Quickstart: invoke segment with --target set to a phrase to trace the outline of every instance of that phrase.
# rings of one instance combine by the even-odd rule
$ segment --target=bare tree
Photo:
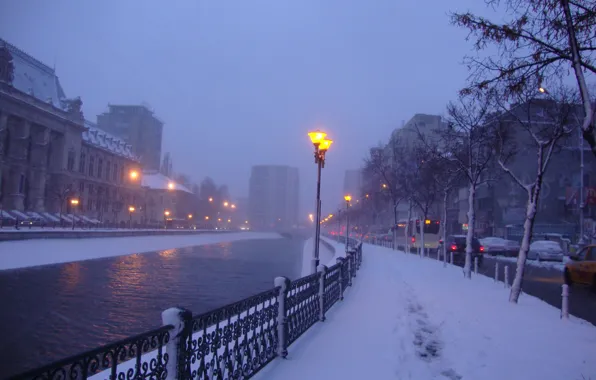
[[[528,91],[518,94],[518,101],[514,106],[508,107],[499,101],[500,97],[494,97],[502,113],[493,122],[498,126],[497,130],[499,138],[498,151],[498,162],[503,171],[527,193],[526,212],[524,226],[524,232],[517,260],[516,274],[514,279],[509,298],[510,302],[517,303],[522,287],[526,259],[532,237],[534,223],[539,204],[540,196],[545,175],[553,155],[565,138],[569,136],[576,127],[580,127],[581,122],[577,116],[582,107],[574,103],[572,93],[564,88],[557,89],[556,93],[550,92],[547,98],[536,99],[536,92],[531,86]],[[535,152],[537,161],[534,166],[534,180],[526,182],[522,180],[524,173],[516,172],[513,166],[517,153],[522,150],[526,152],[531,151]]]
[[[424,256],[424,251],[425,243],[424,234],[425,222],[429,217],[431,209],[436,203],[437,197],[440,192],[437,182],[435,180],[435,174],[436,167],[428,154],[428,152],[423,145],[420,144],[408,149],[407,159],[403,159],[400,164],[401,172],[401,176],[404,180],[405,189],[412,203],[420,212],[419,225],[421,239],[419,243],[421,248],[420,254]]]
[[[479,186],[492,180],[491,164],[494,163],[494,149],[495,137],[493,126],[485,122],[492,109],[489,95],[480,95],[475,96],[467,95],[460,96],[458,103],[450,103],[448,107],[449,123],[447,128],[441,132],[441,141],[442,149],[436,153],[443,159],[453,164],[456,170],[460,172],[468,184],[468,228],[466,240],[466,249],[464,271],[464,276],[471,279],[471,264],[473,249],[472,243],[475,231],[475,207],[476,191]]]
[[[466,63],[472,70],[470,87],[462,90],[467,93],[476,89],[484,89],[494,86],[503,86],[507,90],[505,96],[514,95],[524,91],[529,82],[538,82],[539,87],[542,81],[566,75],[568,71],[572,71],[575,78],[583,107],[582,134],[596,156],[596,131],[594,125],[594,107],[586,79],[587,76],[596,74],[596,47],[593,41],[596,34],[596,1],[589,0],[488,0],[487,4],[495,8],[504,7],[510,19],[505,23],[492,21],[486,18],[470,13],[452,13],[451,18],[453,24],[468,29],[475,40],[474,46],[477,51],[481,51],[490,46],[496,46],[500,51],[496,54],[492,53],[482,58],[475,56],[466,57]]]
[[[369,157],[365,161],[365,167],[374,173],[381,180],[380,187],[383,193],[387,193],[392,206],[394,226],[397,226],[397,207],[405,198],[405,194],[403,190],[403,178],[400,178],[398,170],[402,162],[399,142],[392,138],[386,147],[381,146],[375,149],[371,149]],[[395,228],[393,228],[394,241],[395,243]]]

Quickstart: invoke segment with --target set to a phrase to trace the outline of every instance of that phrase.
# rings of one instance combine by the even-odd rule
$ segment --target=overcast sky
[[[163,149],[172,153],[175,171],[187,174],[198,183],[205,175],[228,185],[233,196],[247,196],[250,167],[257,164],[287,164],[300,168],[302,210],[305,216],[314,209],[316,170],[307,131],[320,126],[335,142],[329,153],[323,179],[323,210],[330,211],[341,202],[344,170],[360,167],[369,147],[387,139],[393,129],[417,113],[443,114],[446,104],[465,83],[467,72],[461,61],[471,48],[464,31],[450,25],[447,14],[451,10],[484,9],[484,2],[471,0],[450,1],[362,0],[215,0],[137,1],[113,0],[91,1],[69,0],[0,0],[0,36],[48,65],[54,66],[68,97],[82,96],[86,118],[92,121],[107,108],[107,104],[139,104],[145,100],[165,123]]]

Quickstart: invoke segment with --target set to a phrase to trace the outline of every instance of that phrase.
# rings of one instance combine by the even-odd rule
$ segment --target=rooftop
[[[137,157],[133,154],[131,145],[126,143],[124,140],[97,127],[97,125],[89,121],[85,121],[84,124],[87,129],[82,135],[83,141],[88,144],[117,155],[135,161],[139,161]]]
[[[15,89],[32,96],[61,110],[66,110],[64,102],[66,97],[54,69],[45,64],[13,45],[0,38],[0,47],[6,47],[11,54],[13,59],[14,69],[14,77],[12,85]]]
[[[185,192],[192,194],[192,191],[186,187],[182,185],[177,183],[170,178],[158,172],[143,172],[142,179],[142,186],[147,188],[159,190],[175,190]],[[172,187],[169,187],[171,183]]]

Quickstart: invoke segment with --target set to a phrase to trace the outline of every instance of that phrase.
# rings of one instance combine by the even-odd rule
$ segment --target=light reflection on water
[[[277,239],[273,240],[254,240],[166,250],[150,253],[0,272],[0,301],[5,308],[0,314],[1,337],[0,352],[0,378],[108,343],[159,326],[161,313],[164,309],[174,306],[186,307],[196,314],[221,306],[272,287],[274,277],[282,275],[295,279],[300,272],[302,245],[300,240]]]

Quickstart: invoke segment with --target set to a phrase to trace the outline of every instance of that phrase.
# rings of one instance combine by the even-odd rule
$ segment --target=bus
[[[433,250],[438,249],[441,238],[441,223],[439,219],[426,219],[424,222],[424,247]],[[420,224],[421,220],[417,219],[413,219],[409,222],[410,227],[408,230],[409,236],[408,238],[410,247],[419,248],[421,240],[421,231]],[[405,247],[406,243],[406,238],[405,234],[408,223],[407,219],[398,221],[396,232],[397,245]]]

